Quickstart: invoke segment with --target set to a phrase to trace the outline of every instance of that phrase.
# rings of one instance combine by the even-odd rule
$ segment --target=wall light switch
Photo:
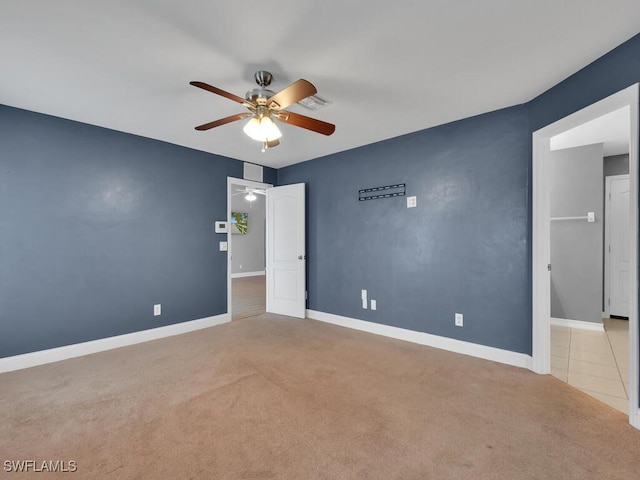
[[[160,316],[161,314],[161,304],[155,304],[154,307],[154,316]]]
[[[375,299],[372,299],[370,302],[370,306],[371,310],[375,311],[377,308],[377,303]]]
[[[417,197],[415,196],[410,196],[408,197],[407,198],[407,208],[415,208],[417,205]]]
[[[587,216],[587,220],[590,224],[591,223],[595,222],[595,212],[588,212]]]
[[[222,251],[227,251],[228,249],[228,243],[225,241],[220,241],[219,244],[219,250]]]
[[[367,290],[362,289],[364,290],[361,291],[362,307],[363,309],[367,309]]]

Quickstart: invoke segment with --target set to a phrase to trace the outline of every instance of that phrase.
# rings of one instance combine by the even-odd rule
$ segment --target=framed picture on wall
[[[248,213],[240,212],[231,212],[231,220],[230,224],[232,229],[230,229],[232,234],[246,234],[248,230]]]

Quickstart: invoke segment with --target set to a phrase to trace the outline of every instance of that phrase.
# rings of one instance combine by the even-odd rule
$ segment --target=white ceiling
[[[629,107],[626,106],[557,135],[550,139],[550,150],[557,150],[599,143],[603,143],[603,155],[608,156],[625,154],[629,154],[630,126],[630,116]]]
[[[344,0],[340,2],[293,0],[250,1],[246,0],[107,0],[0,0],[0,103],[140,135],[267,166],[280,167],[315,158],[512,105],[527,102],[640,31],[640,2],[636,0],[395,0]],[[201,80],[240,96],[255,86],[252,74],[261,68],[273,72],[275,79],[271,87],[276,92],[301,77],[311,81],[332,104],[314,113],[296,105],[290,110],[336,124],[335,135],[328,137],[283,124],[281,145],[262,154],[259,144],[242,134],[242,121],[203,132],[194,131],[194,126],[245,110],[239,104],[189,85],[190,80]]]

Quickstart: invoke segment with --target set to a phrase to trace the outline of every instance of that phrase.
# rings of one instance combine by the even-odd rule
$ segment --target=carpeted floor
[[[16,372],[0,374],[0,478],[165,479],[407,479],[639,479],[640,472],[640,432],[628,425],[626,416],[550,376],[539,376],[529,371],[320,323],[265,314],[188,334]],[[75,461],[76,473],[6,473],[7,461]]]

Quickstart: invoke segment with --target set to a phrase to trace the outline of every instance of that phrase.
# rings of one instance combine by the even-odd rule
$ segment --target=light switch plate
[[[154,304],[154,316],[160,316],[161,314],[161,304]]]
[[[228,249],[228,243],[225,241],[220,241],[219,244],[219,250],[222,251],[227,251]]]
[[[415,196],[410,196],[408,197],[407,198],[407,208],[415,208],[417,205],[417,197]]]

